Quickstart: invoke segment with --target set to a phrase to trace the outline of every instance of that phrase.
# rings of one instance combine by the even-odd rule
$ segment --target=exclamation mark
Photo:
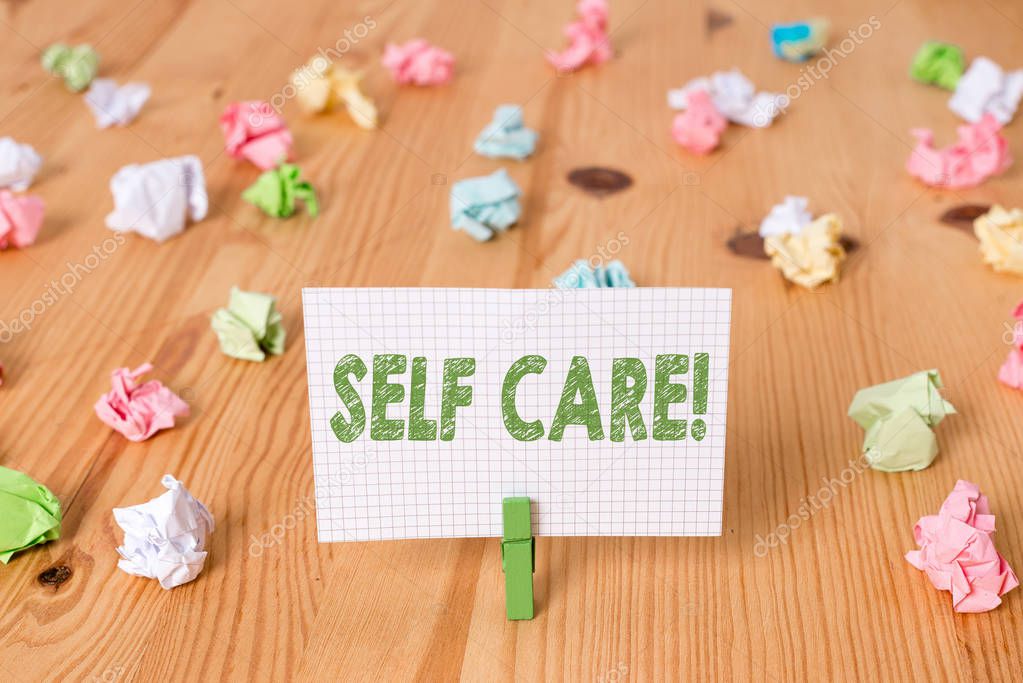
[[[708,353],[695,353],[694,357],[693,380],[693,410],[695,414],[705,415],[707,410],[710,357]],[[697,441],[702,441],[706,433],[706,422],[702,419],[693,419],[691,427],[691,435]]]

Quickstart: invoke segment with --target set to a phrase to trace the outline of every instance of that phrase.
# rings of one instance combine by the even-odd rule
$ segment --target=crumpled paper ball
[[[174,427],[176,416],[186,416],[190,413],[188,404],[157,380],[151,380],[139,385],[138,378],[152,370],[152,364],[146,363],[133,370],[118,368],[111,373],[111,390],[99,398],[94,407],[97,416],[105,423],[132,441],[144,441],[160,430]]]
[[[134,82],[118,85],[115,80],[103,78],[94,80],[84,98],[95,118],[98,128],[103,129],[113,125],[124,126],[134,120],[151,95],[151,89],[147,84]]]
[[[167,492],[145,503],[125,508],[113,508],[113,514],[116,522],[124,532],[124,542],[117,550],[121,558],[117,563],[120,569],[130,574],[158,580],[162,588],[169,589],[194,580],[202,570],[208,553],[205,549],[207,538],[214,528],[214,519],[205,506],[191,495],[182,483],[168,473],[160,480]]]
[[[938,454],[938,442],[933,430],[946,416],[956,412],[952,404],[941,397],[939,390],[942,385],[940,375],[935,369],[915,373],[906,377],[862,389],[855,394],[847,414],[866,431],[862,449],[872,469],[888,472],[917,471],[927,468]]]
[[[378,113],[375,104],[361,91],[360,82],[363,74],[348,70],[342,66],[334,64],[322,56],[316,56],[305,65],[292,73],[290,80],[295,89],[297,101],[302,109],[308,113],[316,113],[329,112],[343,105],[354,122],[364,129],[375,129],[378,123]]]
[[[570,268],[554,280],[554,286],[561,289],[606,288],[635,287],[624,264],[618,260],[613,260],[605,264],[601,263],[593,267],[590,262],[583,258],[574,262]]]
[[[838,279],[840,264],[844,261],[846,254],[840,240],[842,232],[842,221],[836,214],[824,214],[796,232],[773,235],[765,238],[764,247],[774,266],[780,270],[786,279],[807,288],[812,289],[826,282]]]
[[[285,332],[282,322],[282,316],[276,309],[276,298],[262,293],[244,291],[232,286],[228,306],[217,310],[212,317],[211,325],[217,335],[221,351],[229,356],[240,359],[260,362],[265,360],[267,354],[280,355],[284,350]]]
[[[1002,126],[991,114],[985,114],[979,123],[957,126],[958,141],[949,147],[939,150],[934,148],[932,131],[928,129],[915,129],[910,132],[917,138],[917,145],[907,161],[906,167],[909,173],[930,186],[956,189],[976,186],[991,176],[1004,172],[1012,163],[1007,141],[1000,132]]]
[[[41,198],[31,195],[16,195],[6,190],[0,190],[0,250],[4,250],[10,247],[22,248],[32,245],[35,241],[42,224],[45,211],[45,204]]]
[[[736,68],[728,71],[716,71],[708,77],[698,77],[689,81],[681,88],[669,90],[667,94],[667,101],[670,108],[677,110],[687,110],[689,94],[697,90],[703,90],[708,93],[714,106],[721,115],[731,122],[750,127],[761,128],[770,126],[774,119],[788,107],[790,100],[786,95],[764,91],[757,91],[752,81]]]
[[[482,242],[490,239],[498,232],[503,232],[518,221],[521,211],[519,200],[521,191],[504,169],[499,169],[490,175],[460,180],[452,186],[449,203],[452,228],[465,232],[478,241]]]
[[[914,538],[919,549],[907,552],[906,559],[912,566],[926,573],[935,588],[951,592],[954,611],[962,613],[977,613],[991,610],[1001,604],[1001,597],[1019,585],[1019,581],[1003,556],[996,550],[992,537],[995,530],[995,516],[991,514],[987,497],[982,494],[976,484],[960,479],[942,505],[938,514],[921,517],[914,528]]]
[[[268,103],[260,101],[244,101],[233,103],[227,106],[221,116],[219,121],[225,140],[225,149],[229,156],[236,159],[246,159],[262,170],[268,170],[289,159],[293,139],[282,118],[271,107]]]
[[[563,28],[563,33],[570,43],[561,53],[548,53],[548,60],[559,72],[572,72],[587,64],[598,65],[610,59],[613,55],[607,31],[608,23],[608,4],[606,0],[579,0],[576,6],[578,19],[570,23]]]
[[[0,562],[7,564],[15,553],[60,537],[62,515],[60,502],[46,486],[23,473],[0,465]]]
[[[5,136],[0,139],[0,187],[8,187],[17,191],[24,191],[30,186],[41,166],[43,160],[33,147],[27,144],[19,143],[12,138]]]
[[[453,78],[454,58],[452,54],[420,38],[411,40],[403,44],[390,43],[386,45],[382,63],[391,73],[395,81],[401,84],[413,84],[419,86],[441,85],[449,82]]]
[[[314,189],[308,181],[301,180],[301,169],[295,164],[281,164],[279,167],[266,171],[248,188],[242,193],[242,198],[263,210],[268,215],[280,218],[287,218],[294,214],[297,209],[297,201],[302,199],[308,213],[313,217],[318,216],[318,200]]]
[[[758,231],[761,237],[765,238],[792,233],[798,234],[814,220],[808,209],[808,199],[804,197],[787,195],[782,202],[774,206],[762,221]]]
[[[69,90],[79,92],[88,87],[98,73],[99,55],[91,46],[86,44],[73,46],[57,43],[47,48],[43,53],[41,59],[42,66],[46,71],[61,77]]]
[[[158,242],[162,242],[183,232],[188,218],[198,222],[206,217],[208,209],[208,198],[201,161],[196,156],[188,155],[141,164],[130,164],[123,167],[111,178],[110,188],[114,201],[114,209],[106,217],[106,225],[113,230],[125,232],[131,231]]]
[[[916,54],[911,65],[910,74],[913,79],[922,83],[936,85],[947,90],[954,91],[959,80],[965,69],[965,59],[962,51],[957,45],[935,41],[928,41],[923,44]]]
[[[1023,95],[1023,68],[1007,72],[993,60],[980,56],[973,60],[970,66],[957,82],[954,93],[948,102],[949,109],[970,123],[977,123],[986,115],[990,115],[1003,125],[1007,125],[1013,120]]]
[[[999,370],[997,377],[999,381],[1008,386],[1017,389],[1023,389],[1023,301],[1019,302],[1012,313],[1016,322],[1013,327],[1012,348]]]
[[[1023,210],[1017,209],[1007,210],[995,204],[987,213],[976,218],[973,224],[975,234],[980,242],[980,249],[984,261],[992,266],[995,271],[1013,273],[1023,275]]]
[[[696,154],[702,155],[711,152],[719,145],[721,134],[727,127],[727,121],[716,108],[707,92],[703,90],[696,90],[688,93],[686,110],[675,116],[672,126],[672,136],[679,145]]]
[[[818,18],[786,24],[776,24],[772,26],[771,31],[772,48],[776,56],[786,61],[797,62],[805,61],[820,52],[827,42],[829,34],[829,24],[827,20]]]
[[[522,108],[516,105],[501,105],[496,108],[492,120],[481,132],[474,143],[474,149],[478,154],[491,158],[512,158],[521,161],[530,156],[534,151],[538,136],[537,132],[524,125]]]

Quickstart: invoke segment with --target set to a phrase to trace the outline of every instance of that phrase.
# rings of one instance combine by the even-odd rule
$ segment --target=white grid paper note
[[[309,288],[303,291],[318,535],[320,542],[447,537],[501,537],[503,497],[527,496],[533,500],[534,534],[557,536],[633,536],[720,535],[722,515],[731,289],[640,288],[561,290]],[[361,381],[352,381],[370,415],[373,355],[390,353],[427,357],[425,418],[439,418],[443,360],[456,357],[476,357],[476,373],[460,382],[473,388],[472,405],[457,408],[455,439],[447,441],[370,441],[369,430],[350,443],[342,443],[333,433],[329,420],[338,411],[348,414],[333,385],[334,365],[348,353],[361,357],[369,370]],[[704,440],[656,441],[652,439],[654,357],[659,354],[711,355],[706,415],[693,416],[691,400],[671,407],[670,418],[703,418],[708,426]],[[621,357],[638,357],[647,365],[648,387],[640,406],[649,438],[636,442],[627,428],[625,442],[611,442],[609,434],[611,360]],[[600,408],[605,439],[590,442],[584,426],[568,426],[560,443],[547,438],[573,355],[588,359]],[[539,354],[550,361],[541,375],[527,375],[518,386],[517,407],[524,421],[542,420],[546,434],[536,441],[518,442],[506,431],[501,410],[501,383],[512,362],[527,354]],[[403,402],[389,405],[388,418],[408,420],[410,371],[388,378],[405,386]],[[691,374],[671,378],[692,388]]]

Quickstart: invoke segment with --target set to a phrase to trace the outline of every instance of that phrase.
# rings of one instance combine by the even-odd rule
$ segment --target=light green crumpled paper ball
[[[915,56],[911,65],[910,74],[913,79],[923,83],[936,85],[947,90],[954,91],[965,68],[965,60],[961,49],[957,45],[934,41],[924,42]]]
[[[98,53],[89,45],[68,46],[60,43],[56,43],[45,50],[41,58],[42,65],[46,71],[62,77],[67,87],[74,92],[79,92],[88,87],[97,74],[100,59]]]
[[[21,472],[0,466],[0,562],[8,563],[14,554],[29,547],[59,538],[62,515],[59,501],[47,487]]]
[[[938,453],[938,444],[933,429],[948,415],[956,412],[952,404],[942,398],[939,391],[942,384],[938,370],[920,371],[904,378],[862,389],[855,395],[847,414],[866,430],[863,449],[871,468],[887,472],[918,471],[930,466]]]
[[[265,172],[248,188],[242,193],[242,198],[260,208],[268,215],[280,218],[289,217],[295,213],[297,206],[297,200],[302,200],[310,216],[315,217],[318,213],[318,203],[315,191],[309,182],[300,180],[301,170],[297,165],[285,163]]]
[[[217,335],[222,352],[229,356],[240,359],[260,362],[265,360],[267,354],[280,355],[284,352],[285,330],[281,323],[283,317],[276,309],[276,299],[269,295],[256,292],[248,292],[232,287],[228,307],[219,309],[212,315],[211,326]]]

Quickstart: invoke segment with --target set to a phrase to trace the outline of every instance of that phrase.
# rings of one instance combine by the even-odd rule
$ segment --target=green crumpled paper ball
[[[276,309],[276,300],[272,296],[256,292],[243,291],[236,287],[232,287],[228,307],[219,309],[212,315],[211,326],[217,335],[222,352],[229,356],[240,359],[260,362],[265,360],[267,354],[280,355],[284,352],[285,330],[281,324],[282,316]]]
[[[938,452],[938,444],[933,429],[948,415],[956,412],[952,404],[942,398],[939,392],[942,383],[937,369],[914,373],[904,378],[866,388],[856,392],[847,414],[866,430],[863,451],[871,467],[885,472],[918,471],[930,466]]]
[[[98,53],[89,45],[68,46],[60,43],[56,43],[45,50],[42,55],[41,60],[44,69],[49,72],[62,77],[67,87],[74,92],[79,92],[88,87],[97,74],[100,59]]]
[[[910,74],[913,79],[923,83],[936,85],[947,90],[954,91],[965,68],[965,60],[961,49],[956,45],[934,41],[924,43],[918,51],[911,65]]]
[[[300,180],[301,171],[298,165],[283,163],[278,167],[265,172],[248,188],[242,194],[243,199],[255,205],[271,216],[282,218],[289,217],[295,213],[298,199],[303,201],[309,214],[314,217],[318,214],[318,204],[315,191],[309,182]]]
[[[35,545],[57,539],[60,535],[61,510],[59,501],[49,489],[22,472],[0,466],[0,562],[7,564],[15,553]]]

